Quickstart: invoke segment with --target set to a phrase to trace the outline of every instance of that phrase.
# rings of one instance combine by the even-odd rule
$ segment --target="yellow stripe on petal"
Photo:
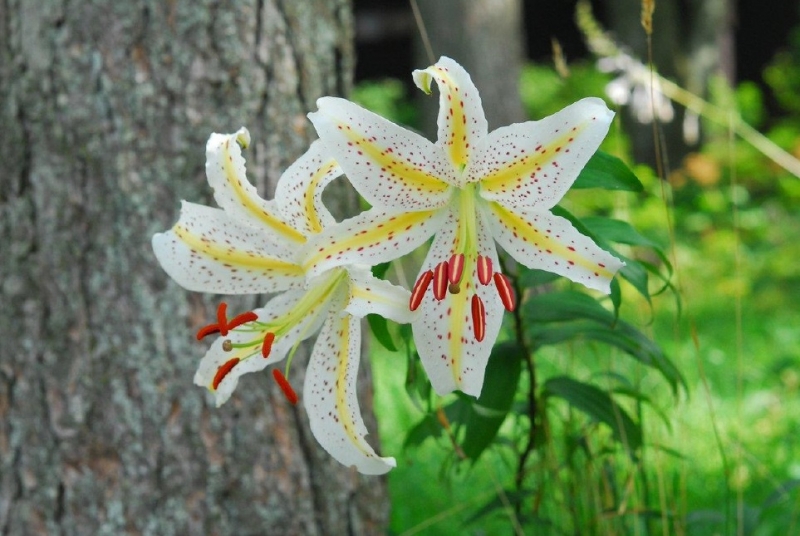
[[[385,219],[374,222],[365,219],[372,214],[365,213],[326,231],[317,237],[316,248],[308,253],[302,267],[307,271],[320,271],[320,265],[333,266],[356,263],[373,264],[396,258],[416,248],[435,231],[440,219],[436,216],[442,213],[439,209],[424,211],[385,215]]]
[[[363,444],[363,440],[357,432],[353,410],[349,407],[348,394],[348,388],[354,388],[348,382],[352,379],[348,378],[350,353],[350,322],[354,319],[349,315],[344,315],[339,319],[338,332],[340,338],[338,345],[336,391],[336,410],[339,422],[347,435],[351,443],[363,453],[368,453]]]
[[[252,252],[234,248],[213,242],[208,239],[191,233],[187,228],[180,225],[175,225],[172,230],[178,238],[193,250],[230,266],[267,271],[279,272],[283,275],[297,276],[302,277],[304,273],[301,267],[296,264],[276,258],[269,257]]]
[[[610,280],[620,265],[619,261],[609,256],[612,261],[616,261],[616,265],[612,267],[606,262],[595,261],[579,253],[579,249],[570,245],[569,237],[554,234],[546,225],[538,226],[536,221],[529,218],[524,218],[500,204],[492,202],[487,205],[500,222],[517,242],[521,241],[528,247],[538,252],[541,256],[558,265],[560,260],[565,266],[577,266],[599,278]],[[585,240],[589,240],[575,231],[573,232]],[[516,257],[514,251],[509,251],[511,255]],[[551,268],[547,270],[561,273]]]
[[[550,165],[559,155],[563,155],[562,151],[568,151],[568,147],[585,128],[586,124],[574,127],[567,132],[555,138],[551,138],[547,144],[541,144],[535,147],[532,152],[520,152],[519,156],[502,167],[488,172],[481,180],[481,190],[485,192],[501,194],[520,187],[524,183],[529,184],[533,181],[531,188],[536,188],[536,174],[546,166]]]
[[[302,243],[306,241],[305,236],[290,226],[278,217],[266,210],[257,202],[262,200],[256,196],[255,200],[253,194],[245,188],[246,178],[240,177],[231,152],[231,143],[237,143],[235,136],[228,136],[222,148],[222,162],[225,179],[230,186],[236,198],[247,211],[258,220],[284,237],[295,242]]]
[[[364,154],[377,166],[388,174],[388,181],[403,183],[406,187],[431,196],[439,196],[451,186],[435,175],[427,172],[419,166],[402,158],[402,156],[391,147],[384,148],[376,145],[372,139],[361,133],[356,131],[347,123],[337,122],[337,127],[348,141],[348,145],[355,147],[359,155]]]
[[[448,140],[441,140],[447,144],[448,153],[456,169],[462,169],[469,163],[470,145],[467,138],[467,119],[464,107],[464,102],[459,92],[459,87],[445,69],[433,65],[430,69],[439,79],[439,88],[447,100],[448,110],[448,123],[449,129]]]
[[[437,63],[423,70],[414,70],[413,77],[416,85],[428,94],[431,90],[431,82],[435,81],[439,89],[438,138],[437,145],[443,148],[456,172],[460,173],[469,165],[475,150],[488,133],[488,128],[477,89],[468,74],[461,65],[449,58],[443,56]]]
[[[319,215],[315,202],[315,195],[322,181],[331,173],[339,167],[335,160],[331,159],[323,164],[313,175],[303,195],[306,215],[308,220],[309,226],[313,234],[317,234],[321,232],[323,228],[323,224]]]

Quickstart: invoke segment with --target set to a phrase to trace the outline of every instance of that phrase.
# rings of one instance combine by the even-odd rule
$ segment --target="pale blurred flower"
[[[657,75],[653,75],[648,67],[625,53],[621,53],[615,56],[601,58],[598,62],[598,68],[604,72],[615,72],[621,74],[606,86],[606,93],[610,100],[620,106],[630,106],[635,119],[640,123],[646,124],[652,123],[656,117],[660,122],[671,122],[674,118],[674,110],[669,98],[664,95]]]

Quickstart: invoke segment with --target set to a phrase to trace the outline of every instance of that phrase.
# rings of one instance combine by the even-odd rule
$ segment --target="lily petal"
[[[589,238],[578,232],[569,221],[546,211],[510,210],[498,203],[486,203],[486,212],[495,240],[516,260],[527,267],[545,270],[562,276],[591,288],[608,294],[610,290],[610,281],[624,263],[599,247]]]
[[[412,321],[415,316],[409,309],[410,292],[404,288],[373,276],[367,269],[350,268],[348,271],[351,277],[350,294],[349,300],[345,311],[357,317],[363,317],[369,314],[376,314],[399,323],[407,323]]]
[[[264,326],[294,309],[307,292],[302,290],[295,290],[278,295],[267,303],[265,307],[254,311],[258,317],[258,322],[247,324],[230,332],[227,336],[217,338],[202,359],[194,377],[194,384],[206,387],[214,393],[216,405],[220,406],[228,400],[243,374],[262,370],[268,366],[283,360],[291,349],[301,341],[314,335],[319,329],[326,317],[334,300],[328,300],[320,304],[289,329],[275,338],[268,357],[264,358],[261,352],[261,343],[270,329]],[[221,367],[235,359],[239,360],[221,379],[217,376]],[[229,340],[233,346],[230,351],[225,351],[223,345],[225,340]],[[215,389],[214,384],[215,378],[218,382]]]
[[[482,388],[486,365],[492,348],[500,330],[504,309],[498,293],[492,287],[478,283],[477,263],[473,260],[466,262],[459,293],[448,292],[440,302],[430,293],[426,294],[419,309],[420,314],[412,323],[414,341],[425,369],[436,392],[443,395],[458,389],[469,395],[479,396]],[[457,227],[456,214],[449,212],[447,221],[437,234],[419,273],[423,273],[452,256]],[[491,259],[494,266],[499,266],[495,246],[484,221],[480,221],[477,227],[478,248],[482,255]],[[478,295],[483,304],[485,312],[485,321],[483,339],[477,341],[472,314],[473,295]]]
[[[440,150],[428,140],[346,100],[332,97],[323,97],[317,101],[319,110],[308,115],[320,137],[326,144],[352,184],[367,201],[374,206],[388,207],[413,211],[432,209],[444,205],[450,194],[450,185],[455,184],[453,171]]]
[[[361,346],[360,321],[349,315],[331,314],[324,324],[311,356],[304,384],[304,404],[309,417],[311,430],[317,440],[330,455],[346,466],[355,466],[359,472],[366,474],[384,474],[397,465],[395,459],[379,457],[365,439],[367,430],[362,418],[356,393],[356,387]]]
[[[296,254],[288,251],[280,244],[276,244],[264,233],[231,217],[222,210],[183,201],[179,220],[171,230],[153,235],[152,244],[156,256],[163,269],[179,284],[188,290],[227,294],[245,294],[268,293],[294,288],[301,288],[304,282],[304,273],[301,267],[293,261]]]
[[[446,214],[445,210],[433,210],[401,213],[374,208],[355,217],[328,228],[318,235],[307,245],[303,266],[310,278],[333,267],[349,264],[363,264],[372,265],[393,260],[419,247],[440,227]]]
[[[292,223],[294,227],[307,236],[319,233],[324,228],[334,224],[335,220],[322,202],[322,191],[334,179],[342,175],[342,170],[333,158],[325,151],[323,142],[317,140],[311,144],[309,150],[289,167],[281,176],[276,186],[275,199],[279,209],[284,218]]]
[[[461,65],[447,57],[441,57],[436,64],[423,70],[414,70],[413,77],[415,84],[427,94],[431,94],[431,82],[435,81],[439,87],[440,99],[438,122],[438,138],[437,145],[445,149],[455,170],[460,174],[470,161],[472,152],[482,143],[488,132],[488,126],[478,91],[468,74]]]
[[[614,115],[600,98],[585,98],[542,120],[510,125],[493,131],[477,151],[472,165],[467,171],[471,181],[481,181],[480,195],[485,199],[499,202],[510,208],[521,208],[535,210],[552,208],[572,185],[585,164],[598,148],[608,130]]]
[[[262,228],[266,226],[273,233],[289,243],[301,244],[305,242],[304,235],[286,223],[280,216],[275,202],[265,200],[259,196],[256,189],[248,180],[246,174],[245,161],[242,155],[242,147],[247,147],[250,143],[250,136],[248,130],[243,128],[233,134],[212,134],[207,143],[206,150],[206,172],[209,184],[214,189],[214,197],[219,206],[235,217],[243,221]]]

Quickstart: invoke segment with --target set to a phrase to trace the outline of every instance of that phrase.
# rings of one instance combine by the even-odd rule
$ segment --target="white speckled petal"
[[[333,267],[351,264],[361,264],[371,266],[396,259],[412,251],[424,243],[441,225],[444,220],[446,210],[435,210],[401,213],[375,208],[326,229],[308,243],[303,265],[310,277],[321,273]]]
[[[431,209],[441,206],[449,197],[450,184],[455,184],[452,167],[441,150],[428,140],[346,100],[332,97],[325,97],[318,100],[319,111],[308,114],[320,137],[326,144],[354,187],[374,206],[414,211]]]
[[[474,150],[482,143],[488,133],[488,126],[478,91],[468,74],[461,65],[447,57],[442,57],[435,65],[423,70],[414,70],[413,77],[415,84],[426,93],[430,94],[432,80],[437,83],[440,94],[440,102],[438,118],[438,144],[447,154],[454,168],[459,174],[469,163]]]
[[[348,268],[351,279],[349,300],[345,311],[357,317],[363,317],[369,314],[376,314],[399,323],[410,323],[416,315],[409,310],[410,292],[404,288],[373,276],[368,269]]]
[[[374,475],[386,473],[397,465],[395,459],[379,457],[365,439],[367,430],[362,418],[356,394],[356,388],[361,344],[360,321],[349,315],[338,315],[333,313],[326,321],[314,347],[306,374],[303,399],[310,423],[311,430],[317,440],[328,453],[345,466],[354,466],[361,473]]]
[[[573,281],[608,294],[611,279],[624,263],[596,245],[591,239],[578,232],[569,221],[546,211],[529,211],[521,210],[511,211],[497,203],[486,203],[485,211],[494,237],[503,249],[509,253],[515,260],[528,267],[544,270],[564,276]]]
[[[424,367],[436,392],[443,395],[457,389],[474,396],[479,396],[482,388],[486,365],[501,326],[504,310],[502,303],[493,283],[482,285],[477,278],[476,258],[466,258],[460,291],[455,295],[448,291],[443,301],[436,300],[431,290],[426,293],[418,310],[419,315],[412,323],[414,341]],[[453,247],[457,226],[456,216],[451,212],[446,223],[437,234],[425,260],[420,273],[431,270],[442,261],[447,261],[453,253]],[[476,293],[484,303],[486,320],[484,337],[481,342],[475,339],[471,307],[472,297]],[[491,259],[494,266],[499,268],[495,245],[482,221],[478,226],[478,253]]]
[[[212,134],[207,142],[206,151],[206,172],[209,184],[214,189],[214,197],[219,206],[232,216],[252,225],[265,229],[289,243],[300,244],[306,242],[303,234],[286,223],[279,213],[275,202],[265,200],[259,196],[257,190],[248,180],[246,174],[245,160],[242,154],[242,147],[247,147],[251,141],[248,130],[244,128],[233,134]]]
[[[276,187],[275,200],[283,217],[307,236],[319,233],[322,229],[336,222],[322,202],[322,192],[331,181],[342,174],[342,170],[330,154],[326,153],[324,144],[318,140],[313,142],[308,151],[290,166],[281,176]]]
[[[470,182],[480,181],[481,195],[484,199],[496,201],[510,208],[539,209],[549,209],[555,205],[572,185],[588,160],[596,151],[606,134],[614,115],[600,98],[585,98],[542,120],[510,125],[493,131],[477,151],[473,162],[466,172]]]
[[[183,202],[179,220],[171,230],[153,236],[152,245],[156,256],[163,269],[176,281],[187,290],[227,294],[245,294],[268,293],[294,288],[300,288],[305,280],[302,268],[294,262],[297,252],[291,252],[273,241],[270,236],[231,217],[222,210],[191,203]]]
[[[322,302],[282,334],[276,337],[268,357],[264,358],[261,352],[264,337],[271,331],[270,324],[291,312],[305,296],[308,291],[294,290],[277,296],[268,302],[264,308],[254,310],[259,321],[246,324],[216,339],[201,361],[194,378],[194,384],[207,388],[214,393],[216,405],[220,406],[229,399],[237,384],[239,378],[244,374],[261,370],[284,359],[289,351],[299,342],[314,335],[319,330],[330,309],[334,299],[329,299]],[[233,359],[240,360],[219,383],[217,389],[213,389],[213,382],[219,367]],[[223,340],[229,340],[234,344],[252,343],[245,348],[235,348],[227,352],[222,349]]]

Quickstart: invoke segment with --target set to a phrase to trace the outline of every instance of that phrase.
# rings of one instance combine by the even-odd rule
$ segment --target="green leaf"
[[[397,348],[388,329],[387,320],[382,316],[375,314],[368,314],[367,317],[368,323],[374,336],[383,347],[392,352],[396,352]]]
[[[557,206],[552,209],[553,214],[563,217],[572,223],[578,231],[590,237],[602,248],[608,251],[627,264],[619,272],[619,276],[627,281],[650,303],[651,295],[648,284],[649,280],[648,271],[641,261],[635,260],[619,253],[610,244],[611,240],[595,232],[593,228],[586,225],[585,221],[594,222],[601,220],[607,221],[599,224],[598,229],[610,233],[610,237],[623,238],[630,240],[643,240],[649,243],[655,244],[647,239],[623,222],[601,218],[588,218],[581,220],[563,208]],[[671,273],[671,268],[664,253],[658,247],[652,247],[661,258]],[[624,228],[629,227],[630,232]]]
[[[570,290],[537,295],[530,297],[523,306],[522,313],[526,322],[536,322],[540,323],[547,322],[568,321],[583,318],[592,320],[611,327],[615,322],[615,315],[606,309],[595,299],[587,294]]]
[[[553,282],[561,277],[557,274],[543,270],[537,269],[530,269],[519,264],[519,283],[524,288],[530,288],[539,286]]]
[[[680,385],[686,390],[685,380],[679,370],[663,352],[659,346],[630,324],[620,320],[612,327],[587,320],[580,320],[566,323],[526,323],[526,334],[532,341],[535,346],[543,346],[578,340],[587,340],[601,342],[618,348],[643,364],[659,371],[668,382],[675,396]]]
[[[435,416],[429,414],[424,416],[422,420],[412,427],[407,433],[402,447],[405,449],[420,446],[428,437],[436,437],[441,433],[442,429],[436,420]]]
[[[465,433],[461,446],[466,456],[472,460],[476,460],[495,438],[500,427],[511,409],[521,373],[521,365],[525,356],[523,347],[514,342],[507,342],[494,346],[488,362],[484,382],[480,397],[471,403],[464,429]]]
[[[371,270],[373,275],[378,278],[383,279],[388,270],[391,267],[392,263],[391,261],[389,262],[381,263],[373,266]]]
[[[618,278],[613,278],[610,283],[610,297],[614,310],[615,322],[618,317],[622,299],[621,289]]]
[[[642,431],[640,427],[628,414],[624,409],[617,405],[608,393],[593,385],[584,383],[565,376],[559,376],[546,381],[543,386],[543,394],[544,398],[557,397],[566,401],[573,407],[585,413],[597,421],[606,424],[612,429],[615,438],[627,448],[632,453],[642,445]]]
[[[624,162],[618,158],[602,151],[597,151],[590,159],[577,178],[572,187],[576,189],[601,188],[611,190],[618,190],[640,192],[644,190],[643,186],[636,176]]]
[[[651,300],[651,295],[649,291],[649,277],[647,269],[643,266],[641,262],[615,253],[620,258],[627,264],[619,270],[619,275],[634,287],[640,295],[646,299],[650,304]]]
[[[639,233],[635,228],[625,221],[601,217],[586,217],[581,219],[582,223],[598,238],[604,242],[611,242],[651,248],[659,257],[669,270],[671,270],[671,266],[667,257],[663,249],[659,244]]]

